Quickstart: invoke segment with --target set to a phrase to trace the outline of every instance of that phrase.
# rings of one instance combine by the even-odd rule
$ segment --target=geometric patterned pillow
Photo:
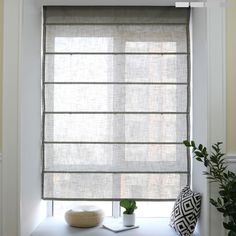
[[[183,236],[190,236],[193,234],[195,227],[197,223],[197,220],[200,215],[201,201],[201,197],[200,193],[195,193],[191,190],[189,186],[185,186],[187,187],[183,188],[178,197],[174,205],[174,207],[171,214],[170,225],[170,226],[174,228],[178,235]]]

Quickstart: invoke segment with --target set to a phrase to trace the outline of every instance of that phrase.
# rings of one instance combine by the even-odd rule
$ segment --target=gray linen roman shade
[[[189,109],[190,105],[189,64],[189,9],[177,9],[173,7],[44,7],[43,77],[42,121],[43,129],[42,141],[43,165],[43,199],[76,200],[115,200],[126,198],[141,200],[171,200],[176,198],[178,193],[189,181],[189,154],[181,142],[189,137]]]

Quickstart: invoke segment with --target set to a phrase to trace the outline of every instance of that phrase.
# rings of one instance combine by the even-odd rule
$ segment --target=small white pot
[[[123,214],[123,225],[126,226],[134,226],[135,224],[135,214],[134,213],[132,214]]]

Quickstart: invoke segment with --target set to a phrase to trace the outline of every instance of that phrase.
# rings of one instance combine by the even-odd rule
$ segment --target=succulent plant
[[[130,215],[134,213],[135,209],[137,209],[136,202],[135,200],[124,199],[120,201],[120,206],[126,209],[125,210],[123,213],[125,214],[129,214]]]

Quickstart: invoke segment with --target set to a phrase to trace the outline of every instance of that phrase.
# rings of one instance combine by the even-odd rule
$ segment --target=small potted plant
[[[135,224],[135,214],[134,212],[136,208],[137,210],[136,202],[137,201],[133,200],[124,199],[120,201],[120,206],[126,209],[125,210],[123,213],[123,225],[126,226],[131,227],[129,226],[134,226]]]

